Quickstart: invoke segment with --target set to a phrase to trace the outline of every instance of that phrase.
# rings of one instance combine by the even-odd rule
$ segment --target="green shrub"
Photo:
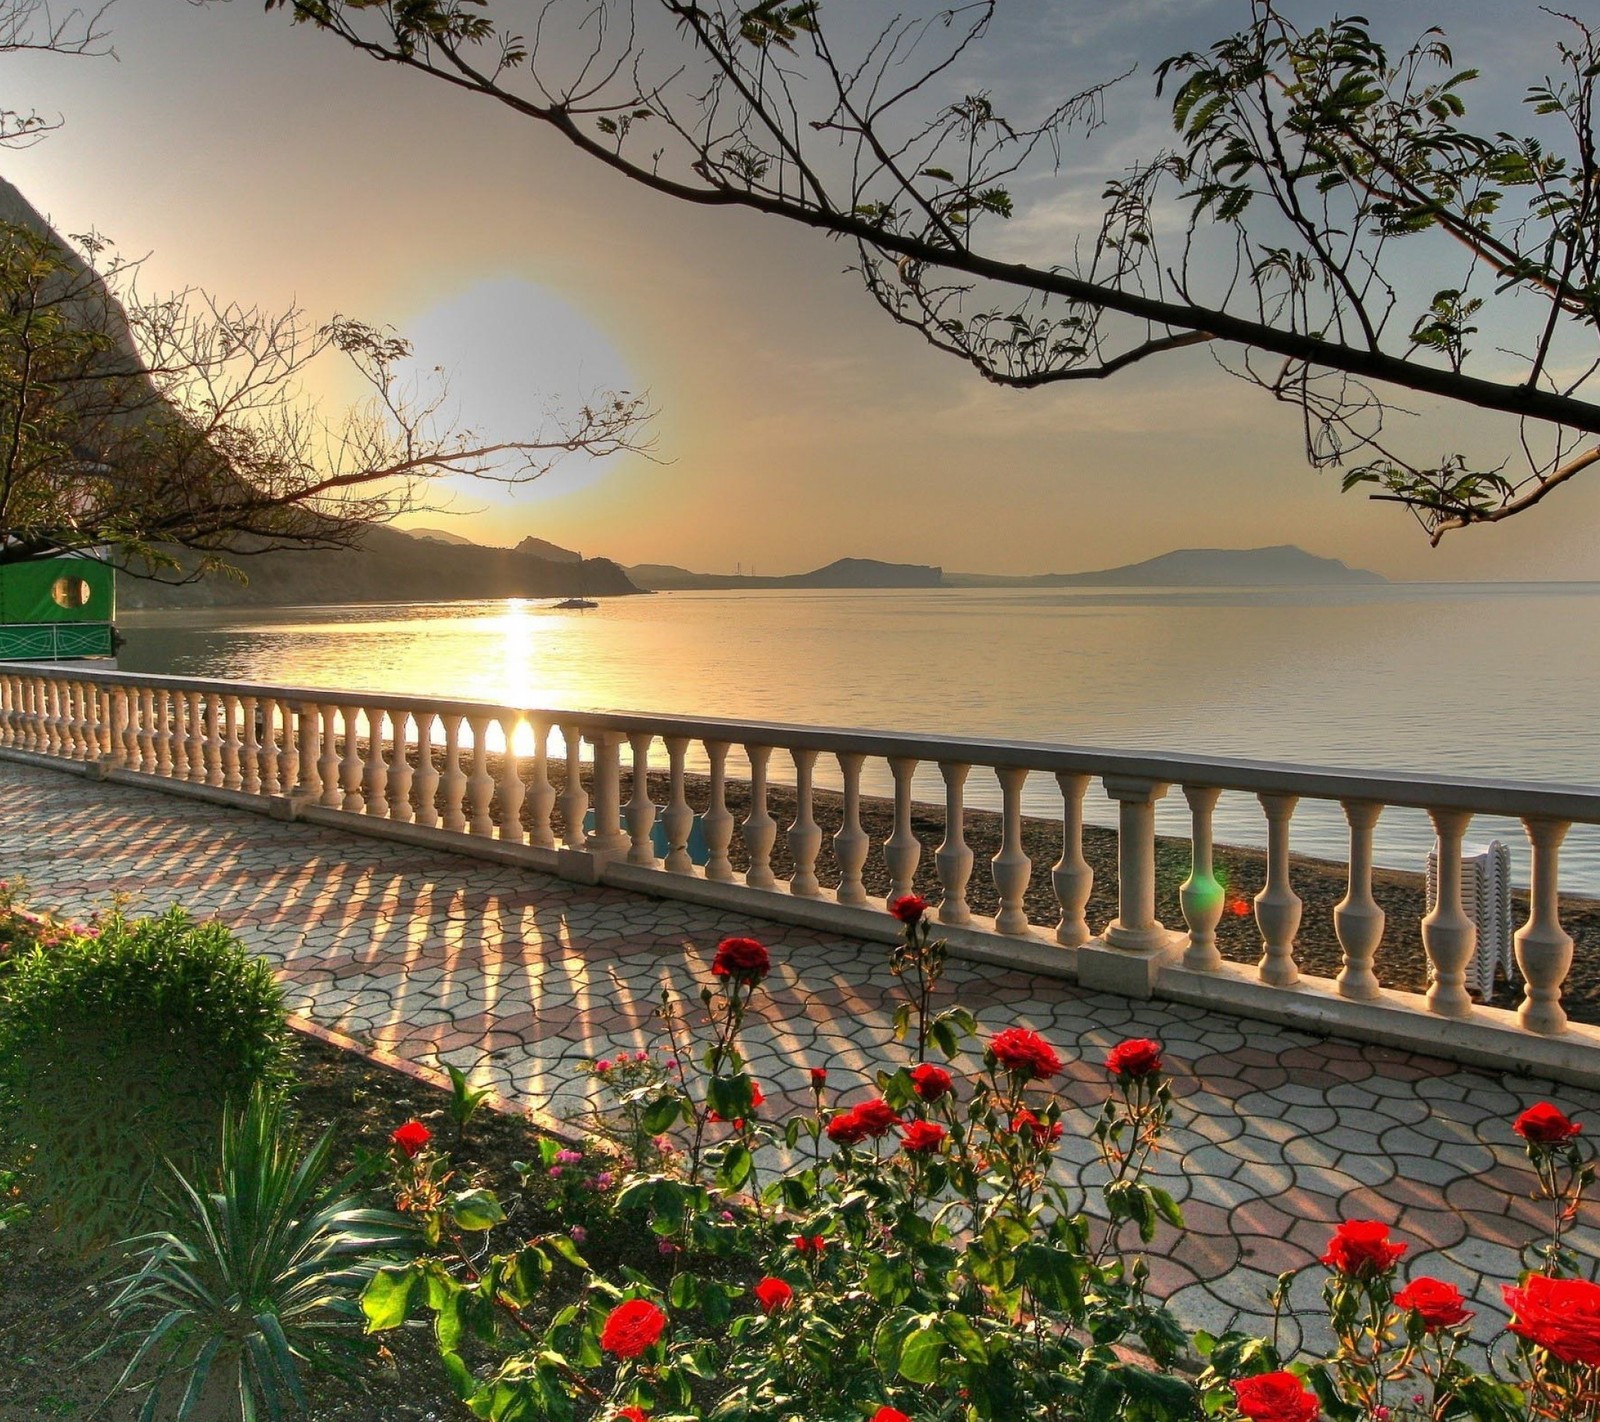
[[[148,1227],[150,1185],[164,1158],[193,1173],[214,1162],[224,1106],[243,1103],[256,1082],[280,1084],[284,1073],[285,1027],[281,993],[266,962],[249,954],[220,923],[197,923],[179,908],[157,919],[132,920],[113,912],[90,934],[13,958],[0,995],[0,1144],[8,1158],[26,1163],[31,1195],[71,1248],[85,1249]]]
[[[284,1118],[281,1100],[258,1087],[242,1111],[226,1113],[220,1136],[220,1165],[209,1189],[177,1173],[168,1179],[162,1229],[122,1245],[136,1263],[107,1307],[116,1331],[95,1356],[127,1344],[135,1347],[118,1386],[147,1386],[142,1422],[165,1416],[183,1422],[207,1396],[248,1422],[262,1415],[278,1419],[290,1404],[306,1406],[299,1364],[342,1369],[349,1356],[374,1350],[360,1338],[362,1315],[357,1296],[383,1262],[416,1253],[417,1230],[392,1210],[368,1208],[358,1175],[330,1183],[331,1130],[307,1150]]]

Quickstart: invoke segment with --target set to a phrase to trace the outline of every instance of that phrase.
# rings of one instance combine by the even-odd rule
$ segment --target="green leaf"
[[[679,1118],[682,1108],[682,1101],[675,1093],[659,1097],[647,1107],[641,1117],[641,1124],[645,1132],[652,1135],[658,1135],[668,1130]]]
[[[945,1313],[941,1319],[941,1328],[947,1340],[970,1362],[981,1365],[988,1361],[988,1349],[968,1318],[959,1312],[952,1310]]]
[[[483,1231],[503,1222],[506,1216],[495,1195],[490,1190],[479,1188],[458,1193],[449,1200],[446,1207],[450,1217],[457,1228],[468,1231]]]
[[[914,1383],[931,1384],[937,1380],[940,1362],[946,1349],[946,1338],[936,1326],[928,1325],[916,1329],[905,1338],[900,1354],[899,1369],[901,1376]]]
[[[738,1190],[750,1175],[754,1162],[750,1151],[742,1141],[734,1141],[728,1145],[717,1173],[718,1183],[725,1189],[731,1191]]]
[[[405,1321],[412,1289],[417,1279],[416,1271],[408,1267],[384,1267],[370,1279],[361,1295],[361,1305],[367,1320],[366,1333],[372,1333],[400,1327]]]

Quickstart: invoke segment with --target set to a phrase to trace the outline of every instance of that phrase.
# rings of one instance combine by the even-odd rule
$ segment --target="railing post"
[[[1106,928],[1102,940],[1113,948],[1145,952],[1167,947],[1169,933],[1156,916],[1156,889],[1154,804],[1167,793],[1168,784],[1137,778],[1107,776],[1102,779],[1107,795],[1119,803],[1118,882],[1118,916]]]
[[[412,720],[410,712],[391,710],[387,713],[391,730],[391,754],[388,769],[386,792],[389,819],[402,823],[412,823],[417,818],[411,795],[415,775],[409,758],[407,729]],[[304,749],[301,764],[305,763]]]
[[[259,710],[257,698],[253,695],[246,695],[241,698],[241,731],[242,735],[240,788],[248,794],[258,794],[261,789],[260,743],[258,721]]]
[[[340,781],[340,761],[337,741],[338,708],[331,704],[322,704],[318,709],[322,724],[321,739],[321,754],[318,765],[321,790],[319,805],[328,808],[338,808],[342,801],[342,787]]]
[[[1213,814],[1221,792],[1215,787],[1184,785],[1183,792],[1191,810],[1191,872],[1179,890],[1180,902],[1189,931],[1189,942],[1183,958],[1183,966],[1196,971],[1216,971],[1224,961],[1216,945],[1216,930],[1223,911],[1223,891],[1214,874],[1213,853]]]
[[[814,770],[818,752],[812,749],[792,749],[791,756],[796,770],[796,815],[785,836],[794,867],[789,887],[791,895],[803,897],[818,897],[822,891],[816,872],[816,864],[821,845],[822,832],[814,817]]]
[[[386,792],[389,768],[383,750],[385,712],[381,707],[369,706],[364,709],[368,730],[368,743],[362,784],[365,814],[375,817],[387,817],[388,811]]]
[[[274,698],[268,697],[261,700],[261,733],[259,750],[261,769],[261,792],[269,796],[277,795],[281,789],[278,750],[278,730],[279,702]],[[347,714],[347,738],[349,735],[349,719]]]
[[[586,838],[585,847],[591,854],[617,855],[627,851],[629,840],[621,825],[620,772],[620,736],[611,730],[589,732],[588,738],[593,749],[594,829]]]
[[[975,857],[965,838],[964,815],[964,787],[971,768],[967,763],[945,761],[938,765],[945,787],[945,836],[933,855],[942,893],[936,917],[940,923],[956,926],[968,924],[972,917],[967,892]]]
[[[860,821],[860,774],[865,758],[861,753],[839,752],[837,756],[843,777],[843,815],[840,830],[833,836],[833,850],[841,875],[836,895],[836,902],[849,905],[864,905],[869,901],[861,878],[870,843]]]
[[[680,736],[665,737],[669,760],[669,797],[661,819],[669,847],[664,867],[671,873],[693,874],[695,868],[687,846],[693,825],[694,813],[687,799],[685,780],[685,759],[690,739]]]
[[[652,868],[657,863],[652,837],[657,812],[649,790],[649,758],[654,736],[647,732],[633,732],[629,737],[631,757],[630,797],[627,806],[626,815],[630,840],[627,862]]]
[[[1381,986],[1372,966],[1384,932],[1385,914],[1372,895],[1373,832],[1384,807],[1374,801],[1345,801],[1341,803],[1350,828],[1349,888],[1345,897],[1333,910],[1334,928],[1343,953],[1343,967],[1336,981],[1339,994],[1356,1001],[1372,1001],[1381,997]]]
[[[1052,884],[1061,912],[1056,931],[1057,942],[1064,947],[1080,947],[1091,938],[1085,911],[1092,888],[1094,873],[1083,852],[1083,801],[1091,779],[1087,773],[1059,772],[1055,776],[1062,798],[1063,847],[1061,857],[1052,868]]]
[[[298,789],[303,798],[302,803],[314,803],[320,799],[323,788],[321,780],[321,722],[320,709],[314,704],[301,702],[296,707],[299,758],[298,777]]]
[[[585,820],[590,799],[581,782],[581,731],[577,725],[563,724],[560,728],[564,743],[566,758],[566,771],[565,782],[559,801],[566,828],[564,842],[566,849],[583,850],[586,842]]]
[[[415,823],[424,828],[435,828],[439,822],[437,795],[440,777],[434,758],[432,731],[436,716],[432,713],[424,711],[415,716],[417,731],[418,762],[413,782],[415,805]]]
[[[751,796],[750,812],[743,825],[742,832],[749,859],[745,882],[750,888],[775,889],[777,881],[771,867],[771,855],[776,839],[777,827],[768,807],[768,770],[771,748],[763,745],[749,745],[745,747],[751,770],[750,792]]]
[[[491,811],[494,788],[494,780],[488,769],[486,740],[489,718],[484,715],[470,715],[468,719],[473,741],[471,763],[466,789],[469,808],[468,832],[475,836],[492,837],[496,830]]]
[[[894,784],[894,805],[892,833],[883,846],[885,865],[890,881],[884,905],[889,906],[899,897],[913,893],[916,870],[921,859],[922,846],[914,831],[912,820],[912,786],[917,760],[905,757],[891,757],[888,762]]]
[[[220,704],[222,751],[222,782],[225,788],[236,791],[241,788],[243,778],[240,769],[239,744],[235,734],[235,717],[239,702],[238,698],[231,696],[223,696],[216,699]]]
[[[727,742],[707,741],[705,745],[709,764],[709,804],[703,823],[708,854],[705,876],[708,880],[725,882],[733,880],[734,874],[728,852],[731,841],[734,819],[726,804],[726,762],[729,746]]]
[[[504,744],[502,771],[500,784],[501,818],[499,834],[503,841],[519,844],[526,842],[527,836],[522,825],[522,809],[526,796],[526,788],[521,777],[520,762],[515,743],[517,731],[523,719],[514,713],[499,719]]]
[[[1271,986],[1288,986],[1298,982],[1300,976],[1294,954],[1295,940],[1303,909],[1302,901],[1293,891],[1290,881],[1289,825],[1299,796],[1264,792],[1258,795],[1268,822],[1267,876],[1264,886],[1254,899],[1256,920],[1263,940],[1263,955],[1257,964],[1260,978]]]
[[[1432,970],[1433,981],[1427,993],[1428,1009],[1445,1017],[1460,1018],[1471,1015],[1472,1001],[1465,987],[1465,969],[1476,948],[1476,925],[1466,916],[1461,900],[1462,879],[1461,846],[1472,813],[1453,809],[1437,809],[1428,811],[1438,834],[1437,900],[1432,911],[1422,919],[1422,939]]]
[[[1025,906],[1025,898],[1031,876],[1032,864],[1022,844],[1022,794],[1027,775],[1026,768],[1004,766],[995,771],[1002,793],[1002,841],[1000,849],[991,859],[991,876],[997,893],[998,909],[995,920],[996,929],[1001,933],[1015,935],[1028,934],[1030,926]]]
[[[358,719],[360,712],[356,706],[348,704],[342,708],[343,738],[343,752],[341,766],[341,780],[344,793],[341,807],[345,812],[356,813],[363,809],[362,782],[362,766],[358,741]],[[267,773],[272,775],[274,760],[272,739],[269,734],[267,746],[268,757],[265,763]],[[270,713],[267,725],[271,726]]]
[[[1523,821],[1533,851],[1529,919],[1514,936],[1516,959],[1526,984],[1518,1019],[1526,1030],[1544,1035],[1557,1035],[1567,1030],[1567,1015],[1561,1005],[1561,989],[1573,959],[1573,941],[1560,924],[1558,890],[1558,854],[1570,824],[1564,821],[1532,817]]]
[[[527,802],[531,821],[530,842],[537,847],[551,849],[557,845],[551,824],[551,817],[556,801],[556,791],[549,778],[548,767],[550,723],[544,720],[536,720],[531,723],[533,739],[533,772],[527,792]]]

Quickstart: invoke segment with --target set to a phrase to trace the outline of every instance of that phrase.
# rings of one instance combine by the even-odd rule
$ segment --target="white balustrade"
[[[1334,1029],[1350,1014],[1410,1012],[1417,1023],[1443,1017],[1513,1035],[1527,1053],[1539,1042],[1600,1039],[1569,1022],[1562,998],[1576,948],[1561,919],[1560,853],[1571,824],[1600,825],[1600,791],[1312,769],[1258,763],[676,718],[501,707],[433,698],[357,694],[16,665],[0,668],[0,749],[265,799],[289,794],[294,813],[391,822],[372,831],[497,840],[540,867],[555,867],[554,811],[561,810],[564,848],[593,856],[603,877],[619,864],[617,882],[711,881],[692,894],[787,889],[804,921],[840,905],[860,927],[877,915],[885,937],[897,931],[880,906],[913,889],[924,854],[917,823],[942,813],[943,837],[931,856],[941,895],[936,918],[957,943],[979,934],[1053,939],[1070,950],[1155,953],[1154,990],[1178,938],[1157,919],[1155,806],[1173,783],[1182,787],[1189,814],[1189,871],[1177,894],[1188,931],[1182,966],[1207,976],[1206,1002],[1222,1008],[1240,977],[1218,951],[1224,900],[1213,847],[1215,811],[1224,790],[1256,795],[1266,819],[1265,881],[1253,904],[1262,947],[1257,976],[1266,987],[1312,989],[1274,999],[1282,1016]],[[1476,934],[1463,902],[1462,842],[1475,814],[1519,818],[1533,859],[1527,920],[1514,937],[1524,988],[1516,1014],[1475,1008],[1464,981]],[[1375,827],[1389,805],[1428,813],[1438,836],[1438,890],[1432,911],[1407,929],[1419,937],[1430,967],[1425,1014],[1387,984],[1379,960],[1388,923],[1373,893]],[[1295,944],[1305,906],[1291,884],[1291,822],[1302,798],[1340,806],[1350,828],[1347,891],[1330,916],[1342,959],[1336,980],[1302,980]],[[974,767],[993,774],[1000,793],[1000,845],[989,866],[996,908],[992,927],[973,921],[967,799]],[[1117,915],[1096,938],[1086,915],[1095,875],[1085,851],[1085,795],[1096,781],[1117,805]],[[1023,796],[1032,773],[1053,777],[1061,798],[1060,857],[1035,865],[1024,836]],[[839,886],[824,890],[817,875],[824,837],[816,812],[817,776],[837,762],[843,809],[831,845]],[[796,810],[782,832],[792,870],[785,885],[775,871],[774,777],[792,766]],[[694,863],[689,754],[705,749],[704,868]],[[728,757],[737,745],[748,760],[749,813],[736,825]],[[1034,921],[1027,896],[1035,872],[1048,872],[1056,904]],[[655,743],[665,746],[667,791],[659,807],[650,788]],[[919,769],[937,767],[943,805],[917,800]],[[552,781],[550,733],[559,727],[565,749],[565,784]],[[887,783],[893,798],[864,815],[863,786]],[[737,876],[729,853],[737,829],[750,866]],[[864,875],[874,847],[866,822],[881,836],[870,896]],[[622,801],[621,747],[630,751],[629,799]],[[1422,1049],[1451,1050],[1451,1039],[1433,1034]],[[491,769],[491,738],[505,747]],[[656,854],[658,822],[667,848]]]

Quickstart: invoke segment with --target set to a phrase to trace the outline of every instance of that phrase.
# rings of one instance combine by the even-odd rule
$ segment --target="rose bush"
[[[682,1148],[623,1180],[617,1207],[658,1239],[665,1275],[626,1268],[616,1279],[593,1270],[564,1235],[538,1236],[492,1252],[486,1203],[411,1189],[402,1206],[424,1216],[435,1254],[382,1272],[367,1292],[374,1331],[429,1312],[450,1378],[473,1413],[502,1422],[638,1422],[1012,1422],[1456,1422],[1600,1422],[1600,1287],[1577,1278],[1559,1238],[1591,1176],[1575,1122],[1541,1112],[1514,1122],[1552,1211],[1552,1241],[1529,1255],[1539,1265],[1507,1287],[1514,1323],[1486,1359],[1468,1335],[1474,1312],[1454,1284],[1426,1275],[1399,1277],[1412,1245],[1378,1221],[1350,1219],[1332,1229],[1320,1264],[1332,1351],[1286,1358],[1273,1340],[1187,1331],[1151,1293],[1142,1248],[1183,1221],[1179,1205],[1147,1177],[1174,1108],[1159,1041],[1141,1038],[1118,1044],[1103,1061],[1108,1094],[1086,1131],[1099,1161],[1094,1206],[1050,1170],[1073,1114],[1048,1086],[1065,1069],[1059,1048],[1020,1022],[971,1044],[977,1025],[961,1009],[932,1010],[944,960],[924,912],[906,915],[893,966],[909,993],[896,1030],[916,1046],[909,1064],[878,1069],[860,1100],[830,1103],[825,1070],[800,1066],[811,1108],[772,1122],[739,1047],[740,1029],[771,958],[753,939],[724,940],[703,995],[711,1041],[696,1055],[670,998],[658,1010],[676,1060],[701,1066],[641,1085],[633,1102],[647,1130],[676,1135]],[[567,1274],[559,1307],[538,1302],[556,1271]],[[1283,1311],[1293,1275],[1284,1276],[1271,1302]]]

